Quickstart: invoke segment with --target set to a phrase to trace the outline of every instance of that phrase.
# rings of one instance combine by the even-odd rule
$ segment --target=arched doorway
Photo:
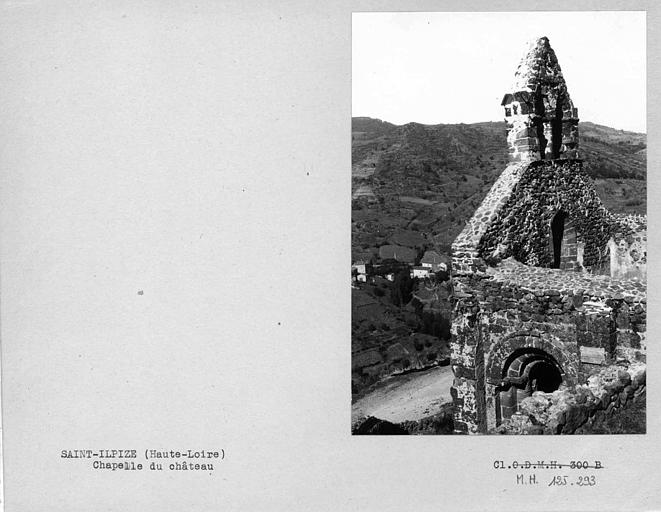
[[[554,357],[541,349],[526,347],[515,351],[509,356],[503,366],[500,385],[496,387],[496,423],[499,424],[504,420],[511,417],[517,411],[521,402],[535,391],[552,392],[558,389],[563,382],[564,372]]]

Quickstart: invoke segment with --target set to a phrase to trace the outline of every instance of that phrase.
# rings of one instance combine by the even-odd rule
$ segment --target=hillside
[[[504,123],[492,122],[446,125],[425,125],[414,123],[399,126],[375,119],[361,117],[352,119],[352,246],[354,257],[374,252],[381,245],[392,242],[393,237],[423,236],[428,244],[446,250],[507,164],[506,132]],[[588,172],[595,180],[598,192],[607,207],[616,212],[646,213],[646,135],[618,130],[587,122],[580,122],[580,150]]]
[[[484,123],[430,126],[413,123],[400,126],[370,118],[354,118],[352,124],[352,258],[382,262],[378,255],[395,254],[402,258],[419,260],[424,250],[432,248],[447,254],[453,241],[508,163],[505,123],[488,122]],[[447,285],[414,279],[411,285],[414,299],[408,304],[395,303],[396,290],[404,281],[391,282],[381,278],[369,283],[356,283],[352,292],[352,389],[355,400],[364,395],[384,378],[448,363],[451,316]],[[616,212],[646,213],[646,136],[588,123],[580,123],[581,151],[588,173],[594,178],[597,191],[607,207]]]

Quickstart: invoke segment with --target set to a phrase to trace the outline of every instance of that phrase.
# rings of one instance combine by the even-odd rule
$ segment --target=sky
[[[646,23],[644,11],[515,12],[354,13],[352,19],[352,115],[374,117],[396,124],[415,122],[426,124],[503,121],[504,113],[500,103],[504,94],[510,91],[516,69],[531,40],[546,35],[555,52],[580,119],[624,130],[646,133]]]

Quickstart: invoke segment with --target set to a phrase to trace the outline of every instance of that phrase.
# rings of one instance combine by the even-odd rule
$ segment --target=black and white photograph
[[[661,487],[655,483],[661,459],[661,351],[659,206],[661,151],[661,4],[646,0],[558,0],[554,3],[517,0],[340,0],[334,3],[299,0],[115,0],[0,0],[0,512],[250,512],[637,511],[661,510]]]
[[[352,31],[352,196],[351,200],[352,434],[644,434],[646,430],[646,352],[647,178],[645,12],[596,12],[354,13]]]

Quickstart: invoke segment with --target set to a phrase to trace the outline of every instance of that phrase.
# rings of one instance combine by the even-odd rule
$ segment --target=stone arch
[[[571,360],[563,350],[558,339],[547,333],[518,332],[505,337],[494,344],[488,354],[486,365],[486,381],[493,387],[496,424],[499,424],[516,412],[521,401],[530,396],[535,391],[553,392],[562,383],[575,384],[576,372]]]
[[[535,391],[552,392],[558,389],[563,381],[564,371],[553,357],[541,349],[530,347],[515,350],[505,362],[502,371],[503,379],[500,385],[495,387],[494,391],[495,397],[494,406],[497,425],[517,412],[522,401],[531,396]]]
[[[508,358],[504,364],[502,372],[503,379],[509,379],[514,382],[518,381],[522,385],[528,384],[530,394],[535,391],[553,392],[558,389],[565,375],[564,371],[555,358],[543,350],[532,347],[516,349]]]
[[[486,374],[487,382],[493,385],[499,385],[504,376],[503,371],[511,356],[522,349],[536,349],[549,355],[562,370],[563,380],[569,384],[573,384],[576,378],[572,363],[567,354],[563,351],[561,343],[555,336],[546,333],[520,332],[509,334],[492,345],[487,355],[486,366]]]

